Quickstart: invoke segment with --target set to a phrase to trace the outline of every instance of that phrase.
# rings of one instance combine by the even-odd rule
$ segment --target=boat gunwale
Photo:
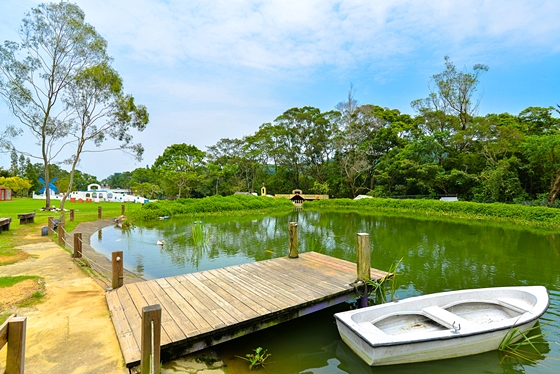
[[[519,316],[504,320],[508,321],[514,318],[517,322],[489,329],[479,329],[471,332],[453,333],[450,328],[437,333],[450,333],[450,335],[439,335],[426,338],[411,340],[410,337],[413,334],[403,334],[402,336],[409,339],[403,340],[396,340],[381,342],[373,342],[362,334],[354,327],[350,325],[342,318],[337,314],[344,314],[349,312],[342,312],[334,315],[336,321],[341,323],[365,342],[372,348],[388,347],[393,346],[416,344],[425,343],[435,341],[448,340],[460,338],[464,338],[509,330],[518,327],[522,327],[531,323],[535,324],[540,317],[545,314],[550,304],[550,300],[547,289],[542,286],[521,286],[517,287],[504,287],[502,288],[512,290],[516,289],[522,291],[524,287],[525,291],[537,297],[536,293],[528,291],[525,287],[543,287],[547,296],[546,301],[546,306],[540,308],[539,312],[535,314],[531,311],[526,311]],[[401,315],[408,314],[424,315],[421,309],[417,311],[406,311],[410,313],[400,313]],[[471,289],[469,290],[463,290],[443,292],[442,293],[469,291],[475,291],[478,289]],[[425,295],[413,297],[405,300],[420,298],[425,296],[438,295],[436,294]],[[538,296],[534,308],[540,304]],[[388,337],[392,337],[391,335],[384,333],[380,328],[379,330]],[[352,311],[354,315],[358,311]],[[383,318],[389,317],[386,314]],[[382,319],[377,318],[377,322]],[[489,288],[479,290],[488,290]],[[395,316],[395,313],[390,314]],[[497,305],[501,305],[499,302]]]

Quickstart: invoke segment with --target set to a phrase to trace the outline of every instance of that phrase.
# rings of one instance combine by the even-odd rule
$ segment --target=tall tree
[[[66,162],[71,165],[69,184],[61,200],[60,206],[62,210],[66,199],[72,190],[74,174],[82,153],[91,152],[107,151],[112,149],[94,150],[85,148],[88,143],[94,143],[98,148],[108,137],[120,141],[120,149],[133,154],[140,161],[144,150],[141,144],[132,144],[131,128],[143,131],[148,122],[148,113],[144,106],[136,105],[132,96],[123,94],[122,80],[116,72],[107,62],[103,63],[81,70],[69,84],[63,99],[67,107],[72,110],[73,120],[70,126],[70,134],[73,138],[74,153]]]
[[[431,93],[436,95],[437,99],[442,102],[447,109],[447,114],[452,114],[458,117],[461,125],[461,130],[466,130],[472,118],[477,114],[480,98],[476,99],[473,97],[478,85],[480,75],[489,70],[488,66],[481,64],[474,64],[472,72],[464,71],[459,71],[450,60],[449,56],[445,56],[445,71],[432,76],[432,84]]]
[[[48,164],[54,163],[69,143],[67,139],[73,122],[68,108],[62,101],[62,96],[69,85],[83,70],[109,60],[106,51],[107,43],[90,24],[84,23],[85,15],[77,5],[65,2],[40,4],[27,13],[20,30],[21,43],[7,41],[0,48],[0,96],[6,101],[11,112],[36,139],[40,149],[40,153],[22,152],[26,155],[42,160],[45,172],[44,179],[47,186],[46,192],[46,207],[50,209],[50,192],[48,188],[50,177]]]
[[[172,185],[177,188],[178,192],[177,196],[180,198],[183,190],[186,190],[186,197],[188,197],[193,189],[203,181],[204,177],[202,167],[205,162],[205,153],[193,145],[188,145],[184,144],[175,144],[166,148],[162,155],[159,156],[154,163],[154,168],[160,175]]]

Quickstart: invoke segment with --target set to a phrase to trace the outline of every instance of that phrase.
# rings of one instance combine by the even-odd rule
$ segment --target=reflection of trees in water
[[[356,261],[356,232],[369,232],[372,249],[372,266],[379,269],[386,270],[402,257],[403,261],[398,282],[405,288],[414,283],[414,288],[423,293],[452,289],[527,284],[558,285],[559,252],[557,235],[542,235],[520,230],[513,230],[497,226],[412,219],[408,218],[352,213],[332,213],[312,211],[303,211],[281,216],[205,217],[204,227],[211,233],[206,236],[205,245],[194,245],[191,239],[194,220],[158,221],[152,224],[166,241],[164,250],[172,263],[181,266],[191,264],[197,267],[202,259],[215,259],[225,256],[243,256],[255,260],[286,256],[288,252],[288,222],[298,221],[298,238],[300,252],[313,250],[352,262]]]

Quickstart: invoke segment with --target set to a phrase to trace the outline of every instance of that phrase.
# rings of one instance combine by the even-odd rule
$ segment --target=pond
[[[540,233],[507,226],[476,222],[463,223],[378,215],[308,211],[299,211],[284,215],[245,217],[218,217],[201,219],[159,221],[125,231],[115,227],[106,228],[91,237],[91,247],[109,256],[112,251],[123,250],[124,267],[148,279],[182,274],[284,256],[288,254],[288,222],[298,222],[300,252],[312,250],[349,261],[356,262],[356,232],[370,233],[372,267],[387,270],[401,259],[397,279],[397,294],[400,299],[412,296],[457,289],[525,285],[543,285],[549,289],[551,303],[547,312],[540,320],[540,332],[547,334],[539,345],[542,355],[532,363],[506,358],[498,351],[469,357],[415,364],[372,368],[366,365],[340,340],[333,316],[336,312],[349,309],[349,305],[343,304],[221,345],[217,348],[227,362],[231,374],[248,372],[247,362],[232,357],[251,353],[256,347],[263,347],[273,354],[267,361],[274,361],[266,367],[270,373],[417,373],[421,372],[488,373],[554,373],[560,365],[560,235],[553,233]],[[163,246],[158,246],[157,241],[164,241]]]

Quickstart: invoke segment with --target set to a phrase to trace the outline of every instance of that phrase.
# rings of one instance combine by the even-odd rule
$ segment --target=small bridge
[[[126,365],[131,367],[139,364],[141,359],[142,308],[150,305],[159,304],[162,310],[161,323],[161,359],[166,361],[302,316],[357,297],[357,264],[314,252],[305,252],[294,258],[284,257],[177,276],[129,284],[107,292],[106,298]],[[379,280],[388,274],[383,271],[371,269],[371,280]]]

